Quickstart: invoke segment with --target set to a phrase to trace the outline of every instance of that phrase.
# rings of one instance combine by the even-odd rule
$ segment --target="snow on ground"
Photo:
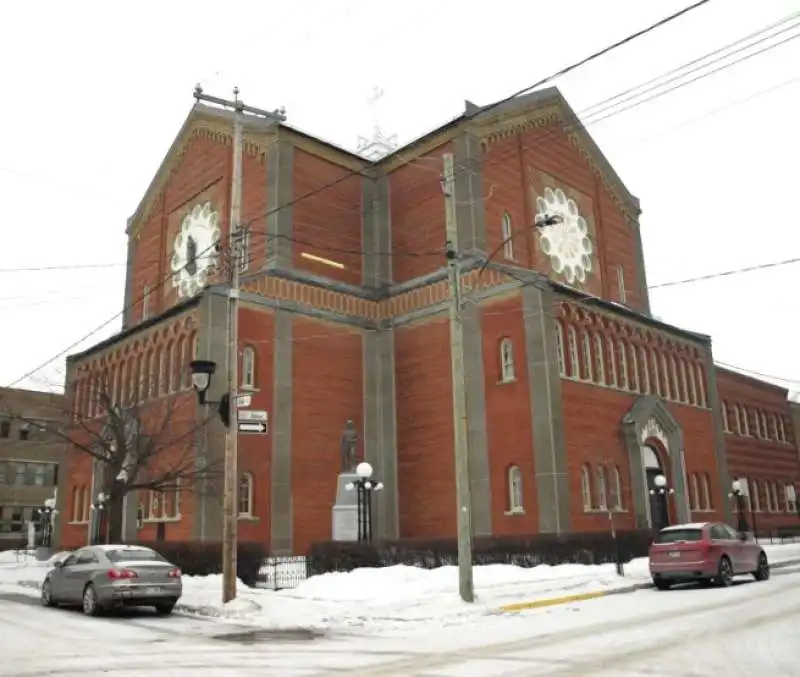
[[[0,599],[0,675],[12,677],[141,677],[167,673],[172,677],[252,677],[270,675],[285,677],[325,677],[338,672],[353,677],[594,677],[644,677],[682,675],[774,675],[800,677],[796,639],[800,626],[800,574],[788,573],[761,584],[748,579],[728,589],[693,587],[663,593],[650,589],[631,594],[519,613],[477,618],[464,627],[443,628],[430,622],[414,636],[337,632],[309,641],[220,639],[220,633],[231,633],[240,629],[189,617],[158,618],[153,616],[87,618],[76,612],[43,609],[32,600],[27,604]]]
[[[433,621],[440,627],[466,623],[477,617],[493,614],[504,604],[618,589],[649,582],[647,558],[639,558],[625,565],[625,577],[618,577],[613,565],[592,565],[571,564],[525,568],[501,564],[476,566],[474,572],[478,603],[471,605],[461,603],[457,593],[457,567],[443,567],[430,570],[400,565],[378,569],[362,568],[349,573],[331,573],[312,577],[294,589],[278,591],[250,588],[239,582],[237,600],[221,605],[221,576],[183,576],[184,593],[179,606],[182,611],[270,628],[364,628],[373,633],[423,626]],[[36,595],[52,562],[37,562],[35,558],[14,553],[0,553],[0,590]],[[763,546],[773,564],[800,560],[800,544]]]

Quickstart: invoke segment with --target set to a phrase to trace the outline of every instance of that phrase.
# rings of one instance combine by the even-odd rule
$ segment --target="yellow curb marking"
[[[558,605],[567,603],[594,599],[606,596],[607,592],[603,591],[585,593],[546,599],[508,604],[500,607],[500,611],[505,612],[512,612]]]

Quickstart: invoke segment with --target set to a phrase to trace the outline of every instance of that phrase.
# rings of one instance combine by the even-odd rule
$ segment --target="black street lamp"
[[[41,546],[47,548],[51,547],[52,543],[53,526],[53,522],[59,511],[55,507],[56,502],[54,498],[49,498],[44,501],[43,507],[38,510],[41,529],[42,533],[41,538]]]
[[[345,487],[348,491],[357,490],[357,508],[358,542],[371,542],[373,537],[372,514],[372,493],[383,489],[383,483],[374,479],[372,466],[367,462],[360,462],[356,468],[357,480],[348,483]]]
[[[658,474],[653,478],[655,489],[649,489],[650,496],[655,498],[655,503],[658,508],[659,516],[657,530],[670,526],[670,521],[668,503],[668,496],[674,494],[674,489],[667,486],[667,478],[662,474]]]
[[[106,505],[109,497],[101,491],[97,496],[96,500],[90,507],[94,517],[94,521],[92,539],[93,544],[105,543],[104,524],[107,512]]]
[[[195,360],[190,362],[192,385],[197,394],[199,404],[217,404],[219,416],[226,428],[230,428],[231,417],[229,393],[223,394],[218,402],[211,402],[206,399],[206,395],[211,383],[211,378],[215,372],[217,366],[216,362],[208,360]]]
[[[745,499],[745,495],[741,481],[737,479],[732,482],[732,490],[729,496],[734,498],[736,502],[737,514],[737,529],[740,533],[740,537],[744,539],[749,531],[749,526],[747,521]]]

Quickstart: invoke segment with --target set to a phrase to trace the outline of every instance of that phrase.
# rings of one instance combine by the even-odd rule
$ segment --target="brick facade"
[[[239,320],[241,388],[252,395],[251,408],[269,412],[269,434],[240,436],[240,539],[267,542],[275,553],[303,552],[314,542],[329,539],[339,463],[339,435],[349,419],[359,432],[358,454],[371,462],[385,486],[376,503],[376,533],[383,538],[453,536],[456,523],[453,442],[453,376],[444,245],[449,239],[464,255],[464,372],[475,535],[607,530],[610,517],[618,528],[646,527],[655,520],[650,490],[655,473],[663,473],[674,492],[668,505],[671,520],[730,519],[729,480],[763,463],[763,453],[780,463],[780,482],[798,481],[788,461],[794,440],[787,414],[787,442],[735,447],[726,433],[720,398],[787,413],[784,394],[756,386],[730,391],[727,375],[714,367],[709,338],[652,319],[639,228],[639,206],[556,90],[546,90],[487,112],[468,103],[464,116],[374,164],[283,125],[271,128],[256,120],[245,121],[243,220],[250,230]],[[131,249],[124,333],[71,360],[75,377],[190,340],[194,348],[175,359],[183,379],[192,354],[215,361],[224,375],[227,356],[225,279],[231,164],[231,116],[200,104],[194,108],[128,226]],[[145,284],[168,277],[175,230],[185,214],[206,202],[218,214],[221,236],[218,266],[195,298],[180,298],[171,284],[151,286],[151,319],[143,322],[140,299]],[[206,491],[162,537],[216,540],[221,534],[221,497]],[[557,250],[549,233],[529,227],[541,212],[561,208],[579,234],[573,253]],[[222,452],[225,431],[216,420],[197,439],[195,453],[209,457]],[[65,494],[91,478],[91,469],[75,457]],[[227,386],[217,375],[207,396],[216,402]],[[488,268],[479,269],[486,252],[497,252]],[[80,534],[64,531],[64,539],[76,543]],[[209,414],[197,405],[194,420]]]

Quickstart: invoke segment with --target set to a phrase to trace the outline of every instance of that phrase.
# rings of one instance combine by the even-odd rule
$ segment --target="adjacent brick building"
[[[252,394],[251,408],[269,412],[269,435],[240,435],[240,539],[267,541],[275,552],[302,552],[314,541],[329,540],[339,461],[339,437],[347,419],[359,430],[359,454],[371,462],[386,486],[377,502],[377,534],[386,538],[452,536],[455,526],[451,349],[444,244],[449,239],[464,256],[464,381],[467,397],[474,530],[479,535],[607,529],[609,510],[620,529],[653,523],[652,479],[661,472],[674,490],[668,509],[675,520],[730,517],[730,477],[749,472],[747,459],[762,448],[728,454],[718,374],[709,337],[668,325],[651,317],[639,224],[640,207],[556,89],[547,89],[486,110],[467,102],[463,116],[374,163],[290,128],[246,120],[242,219],[248,228],[239,322],[242,389]],[[129,257],[123,333],[70,360],[71,380],[115,365],[128,373],[164,353],[177,381],[151,397],[191,396],[185,374],[192,354],[226,365],[226,291],[232,124],[231,114],[199,104],[194,107],[128,225]],[[221,529],[219,496],[197,491],[162,534],[167,538],[218,539]],[[216,420],[198,432],[195,451],[202,458],[222,450],[224,430]],[[741,400],[778,413],[778,394],[755,386],[736,391]],[[64,476],[66,497],[92,474],[76,462]],[[786,484],[798,479],[786,463],[763,478]],[[540,215],[561,214],[563,223],[540,230],[530,227]],[[145,520],[127,519],[127,536],[143,538]],[[208,397],[218,400],[225,379],[215,377]],[[196,424],[208,413],[195,405],[192,415]],[[84,536],[75,529],[63,535],[72,542]],[[479,267],[488,252],[495,254],[485,271]]]
[[[65,447],[62,437],[55,433],[68,418],[68,401],[63,395],[3,387],[0,391],[0,549],[6,544],[15,546],[27,541],[27,523],[38,522],[39,509],[44,508],[46,500],[55,498]]]

